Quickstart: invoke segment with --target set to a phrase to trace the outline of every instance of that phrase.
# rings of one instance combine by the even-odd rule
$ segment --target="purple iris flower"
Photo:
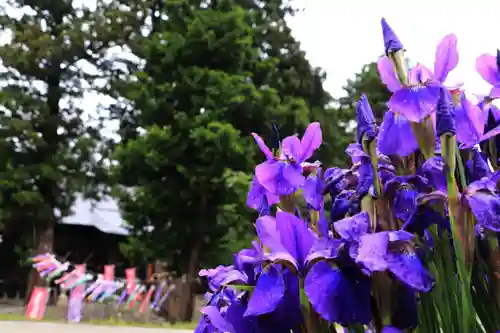
[[[418,171],[420,175],[427,179],[429,184],[433,186],[436,190],[441,191],[447,193],[447,187],[446,180],[444,172],[444,162],[441,156],[435,156],[426,160],[426,161]]]
[[[384,192],[388,198],[392,198],[392,211],[395,217],[399,219],[405,223],[417,210],[417,198],[420,193],[429,191],[430,187],[426,179],[418,175],[411,175],[409,176],[396,176],[385,184]]]
[[[358,143],[362,143],[364,135],[369,142],[376,138],[377,132],[377,127],[374,115],[371,107],[367,98],[364,93],[359,100],[356,105],[357,134]]]
[[[479,180],[486,177],[486,178],[491,177],[492,173],[485,156],[480,152],[476,149],[472,149],[472,158],[467,163],[467,171],[469,179],[473,181]]]
[[[494,174],[493,176],[472,182],[464,192],[464,196],[474,215],[479,226],[485,229],[495,232],[500,232],[500,196],[497,189],[498,174]]]
[[[268,269],[269,273],[260,275],[256,287],[248,304],[246,315],[261,315],[275,311],[281,302],[288,296],[289,301],[295,299],[297,308],[299,305],[299,289],[294,287],[290,289],[289,285],[298,285],[298,281],[302,280],[304,284],[304,291],[315,310],[324,318],[332,322],[343,319],[342,316],[347,316],[342,307],[343,302],[347,302],[351,296],[348,291],[355,291],[357,284],[353,280],[346,278],[340,270],[330,265],[329,261],[337,257],[341,241],[330,238],[319,238],[307,227],[306,223],[290,213],[284,212],[277,212],[276,218],[265,216],[258,219],[256,224],[258,237],[262,243],[270,252],[265,256],[272,262]],[[366,294],[365,304],[369,304],[369,285]],[[282,274],[286,271],[294,274]],[[288,281],[284,280],[284,276],[288,276]],[[289,307],[289,311],[295,310]]]
[[[500,133],[500,124],[484,133],[485,129],[487,129],[487,118],[478,106],[473,105],[465,96],[465,94],[461,94],[461,101],[459,105],[455,106],[455,120],[457,132],[456,134],[457,140],[461,145],[461,148],[469,148],[484,141],[496,136]]]
[[[476,59],[476,70],[485,81],[492,85],[492,87],[488,96],[491,99],[495,99],[500,98],[500,74],[498,65],[500,57],[498,51],[496,56],[488,54],[484,54],[480,56]]]
[[[311,208],[319,212],[323,206],[323,202],[325,185],[323,179],[322,169],[318,168],[317,172],[312,173],[308,176],[302,189],[304,198],[310,207]]]
[[[436,111],[440,93],[440,88],[445,81],[450,71],[454,69],[458,63],[458,52],[456,46],[457,40],[455,34],[449,34],[443,38],[436,48],[436,54],[433,73],[424,66],[419,65],[412,69],[409,74],[409,86],[403,87],[399,82],[394,72],[393,66],[389,59],[385,57],[379,60],[378,65],[379,73],[382,80],[393,94],[391,98],[387,104],[390,109],[395,110],[402,114],[409,120],[415,122],[419,122],[429,115]]]
[[[257,241],[252,241],[252,247],[247,249],[243,249],[238,252],[234,257],[234,267],[245,274],[247,278],[246,282],[250,285],[255,285],[256,278],[260,273],[262,269],[263,249]]]
[[[403,46],[399,39],[396,35],[392,28],[390,27],[385,18],[382,18],[381,21],[383,37],[385,50],[386,55],[396,52],[404,48],[403,47]]]
[[[266,190],[275,195],[288,195],[293,193],[304,184],[305,178],[303,175],[303,168],[301,164],[311,157],[315,150],[319,148],[322,142],[322,133],[319,123],[315,122],[308,126],[301,140],[296,136],[290,136],[284,139],[280,148],[280,156],[276,158],[264,142],[262,138],[253,132],[252,134],[259,147],[268,160],[260,164],[256,167],[255,174],[258,181]]]
[[[401,282],[417,291],[429,291],[432,287],[434,282],[428,271],[424,268],[413,247],[410,242],[414,236],[408,232],[403,230],[395,231],[371,232],[368,213],[362,212],[354,216],[335,222],[334,227],[336,231],[349,245],[349,254],[354,261],[363,267],[368,274],[378,271],[389,271]]]
[[[200,310],[203,316],[199,325],[195,331],[195,333],[253,333],[257,331],[257,322],[255,318],[243,317],[246,307],[240,301],[236,301],[222,309],[215,306],[206,306]]]
[[[373,188],[373,170],[370,158],[363,150],[360,144],[350,144],[346,150],[346,152],[351,158],[353,165],[352,170],[353,174],[357,179],[357,194],[360,198],[367,194]],[[383,184],[394,175],[394,168],[391,164],[390,160],[387,156],[376,153],[378,154],[379,170],[379,176]]]
[[[270,206],[279,202],[279,196],[273,194],[260,184],[256,176],[254,176],[247,197],[247,205],[252,208],[260,212],[261,215],[269,215],[270,211]]]

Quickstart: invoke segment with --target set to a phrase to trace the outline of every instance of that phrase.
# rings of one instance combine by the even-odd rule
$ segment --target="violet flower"
[[[288,195],[293,193],[304,184],[305,178],[302,173],[303,169],[301,163],[310,158],[316,149],[318,149],[322,142],[322,136],[320,124],[316,122],[310,124],[307,128],[301,140],[296,136],[289,136],[283,140],[280,150],[280,156],[276,158],[264,142],[262,138],[253,132],[252,134],[259,147],[268,160],[258,165],[255,170],[255,174],[258,181],[266,190],[275,195]]]
[[[385,18],[382,18],[381,21],[383,37],[385,50],[386,55],[396,52],[404,48],[403,47],[403,46],[399,39],[396,35],[392,28],[390,27]]]
[[[279,202],[279,196],[273,194],[260,184],[256,176],[254,176],[247,197],[247,205],[252,208],[258,211],[262,215],[270,215],[270,206]]]
[[[367,98],[364,93],[359,100],[356,105],[357,134],[357,139],[358,143],[362,143],[363,137],[366,137],[366,141],[371,141],[375,139],[377,134],[377,127],[374,115],[371,107]]]
[[[388,198],[392,198],[392,211],[394,216],[405,223],[417,210],[417,198],[420,193],[429,191],[430,187],[428,184],[427,179],[417,175],[411,175],[409,176],[396,176],[385,184],[384,192]]]
[[[369,225],[369,215],[365,211],[354,216],[335,222],[334,227],[336,231],[349,245],[349,253],[355,262],[362,266],[368,274],[378,271],[389,271],[401,282],[417,291],[429,291],[432,287],[434,282],[428,271],[424,267],[417,256],[415,251],[409,242],[413,237],[413,235],[403,230],[395,231],[371,232]]]
[[[498,51],[496,56],[488,54],[484,54],[480,56],[476,59],[476,70],[485,81],[492,85],[492,87],[488,96],[489,99],[495,99],[500,98],[500,78],[499,65],[500,55]]]
[[[458,53],[456,47],[457,40],[455,34],[449,34],[443,38],[436,48],[436,55],[434,65],[434,72],[432,72],[424,66],[419,65],[412,69],[409,74],[409,87],[403,87],[398,81],[392,64],[388,58],[384,57],[379,60],[378,65],[379,72],[381,79],[388,88],[393,94],[391,98],[387,104],[389,108],[402,114],[409,120],[415,122],[419,122],[429,115],[436,111],[440,92],[440,88],[444,83],[448,75],[458,64]]]
[[[499,175],[495,174],[489,178],[485,178],[471,183],[464,192],[464,196],[474,215],[479,226],[493,232],[500,232],[500,196],[497,189],[497,183]]]
[[[455,121],[457,130],[456,132],[456,136],[461,148],[470,148],[477,144],[496,136],[500,133],[500,124],[493,128],[488,129],[487,122],[487,118],[478,106],[473,105],[465,96],[465,94],[462,94],[460,104],[456,106],[454,111],[455,115]],[[487,132],[484,133],[486,128]]]

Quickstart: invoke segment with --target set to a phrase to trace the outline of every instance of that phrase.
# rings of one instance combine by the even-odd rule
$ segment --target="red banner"
[[[28,303],[25,314],[27,319],[42,320],[45,312],[48,300],[49,294],[49,289],[41,287],[35,287],[32,292],[29,303]]]
[[[127,268],[129,269],[125,269],[126,281],[126,286],[127,292],[129,295],[134,291],[135,287],[135,279],[136,269],[134,268]]]
[[[115,271],[115,266],[113,265],[105,265],[104,268],[104,277],[103,275],[104,280],[106,280],[110,281],[114,280],[114,276],[115,274],[114,269]]]

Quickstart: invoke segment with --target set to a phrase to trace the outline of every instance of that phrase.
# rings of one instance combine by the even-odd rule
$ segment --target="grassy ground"
[[[129,322],[115,318],[109,318],[109,319],[81,321],[88,324],[96,325],[115,326],[126,326],[143,327],[160,328],[183,329],[194,329],[198,322],[186,323],[178,323],[174,325],[166,323],[151,323],[133,322]],[[8,313],[0,314],[0,321],[27,321],[26,317],[22,314]],[[51,319],[50,317],[42,320],[48,322],[64,322],[63,320]]]

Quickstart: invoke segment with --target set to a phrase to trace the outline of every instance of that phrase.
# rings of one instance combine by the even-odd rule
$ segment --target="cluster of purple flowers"
[[[234,264],[201,271],[200,275],[207,278],[211,289],[197,332],[264,333],[302,332],[307,333],[335,332],[342,329],[346,332],[407,332],[417,329],[421,332],[491,333],[499,329],[497,319],[500,307],[500,253],[497,235],[500,230],[500,205],[498,160],[500,149],[500,112],[492,103],[500,94],[500,56],[482,55],[477,60],[477,71],[492,87],[490,94],[481,98],[477,105],[468,100],[460,86],[445,86],[448,74],[458,65],[457,38],[452,34],[445,36],[437,47],[433,71],[420,64],[407,70],[402,44],[386,21],[382,19],[385,54],[378,62],[380,78],[392,93],[383,121],[378,126],[366,95],[356,104],[357,140],[345,150],[353,162],[350,169],[335,168],[323,169],[320,162],[307,163],[322,143],[320,123],[310,123],[301,139],[295,135],[282,139],[278,152],[271,151],[260,136],[252,134],[266,160],[257,166],[246,203],[261,214],[255,224],[257,237],[252,248],[242,250],[234,255]]]

